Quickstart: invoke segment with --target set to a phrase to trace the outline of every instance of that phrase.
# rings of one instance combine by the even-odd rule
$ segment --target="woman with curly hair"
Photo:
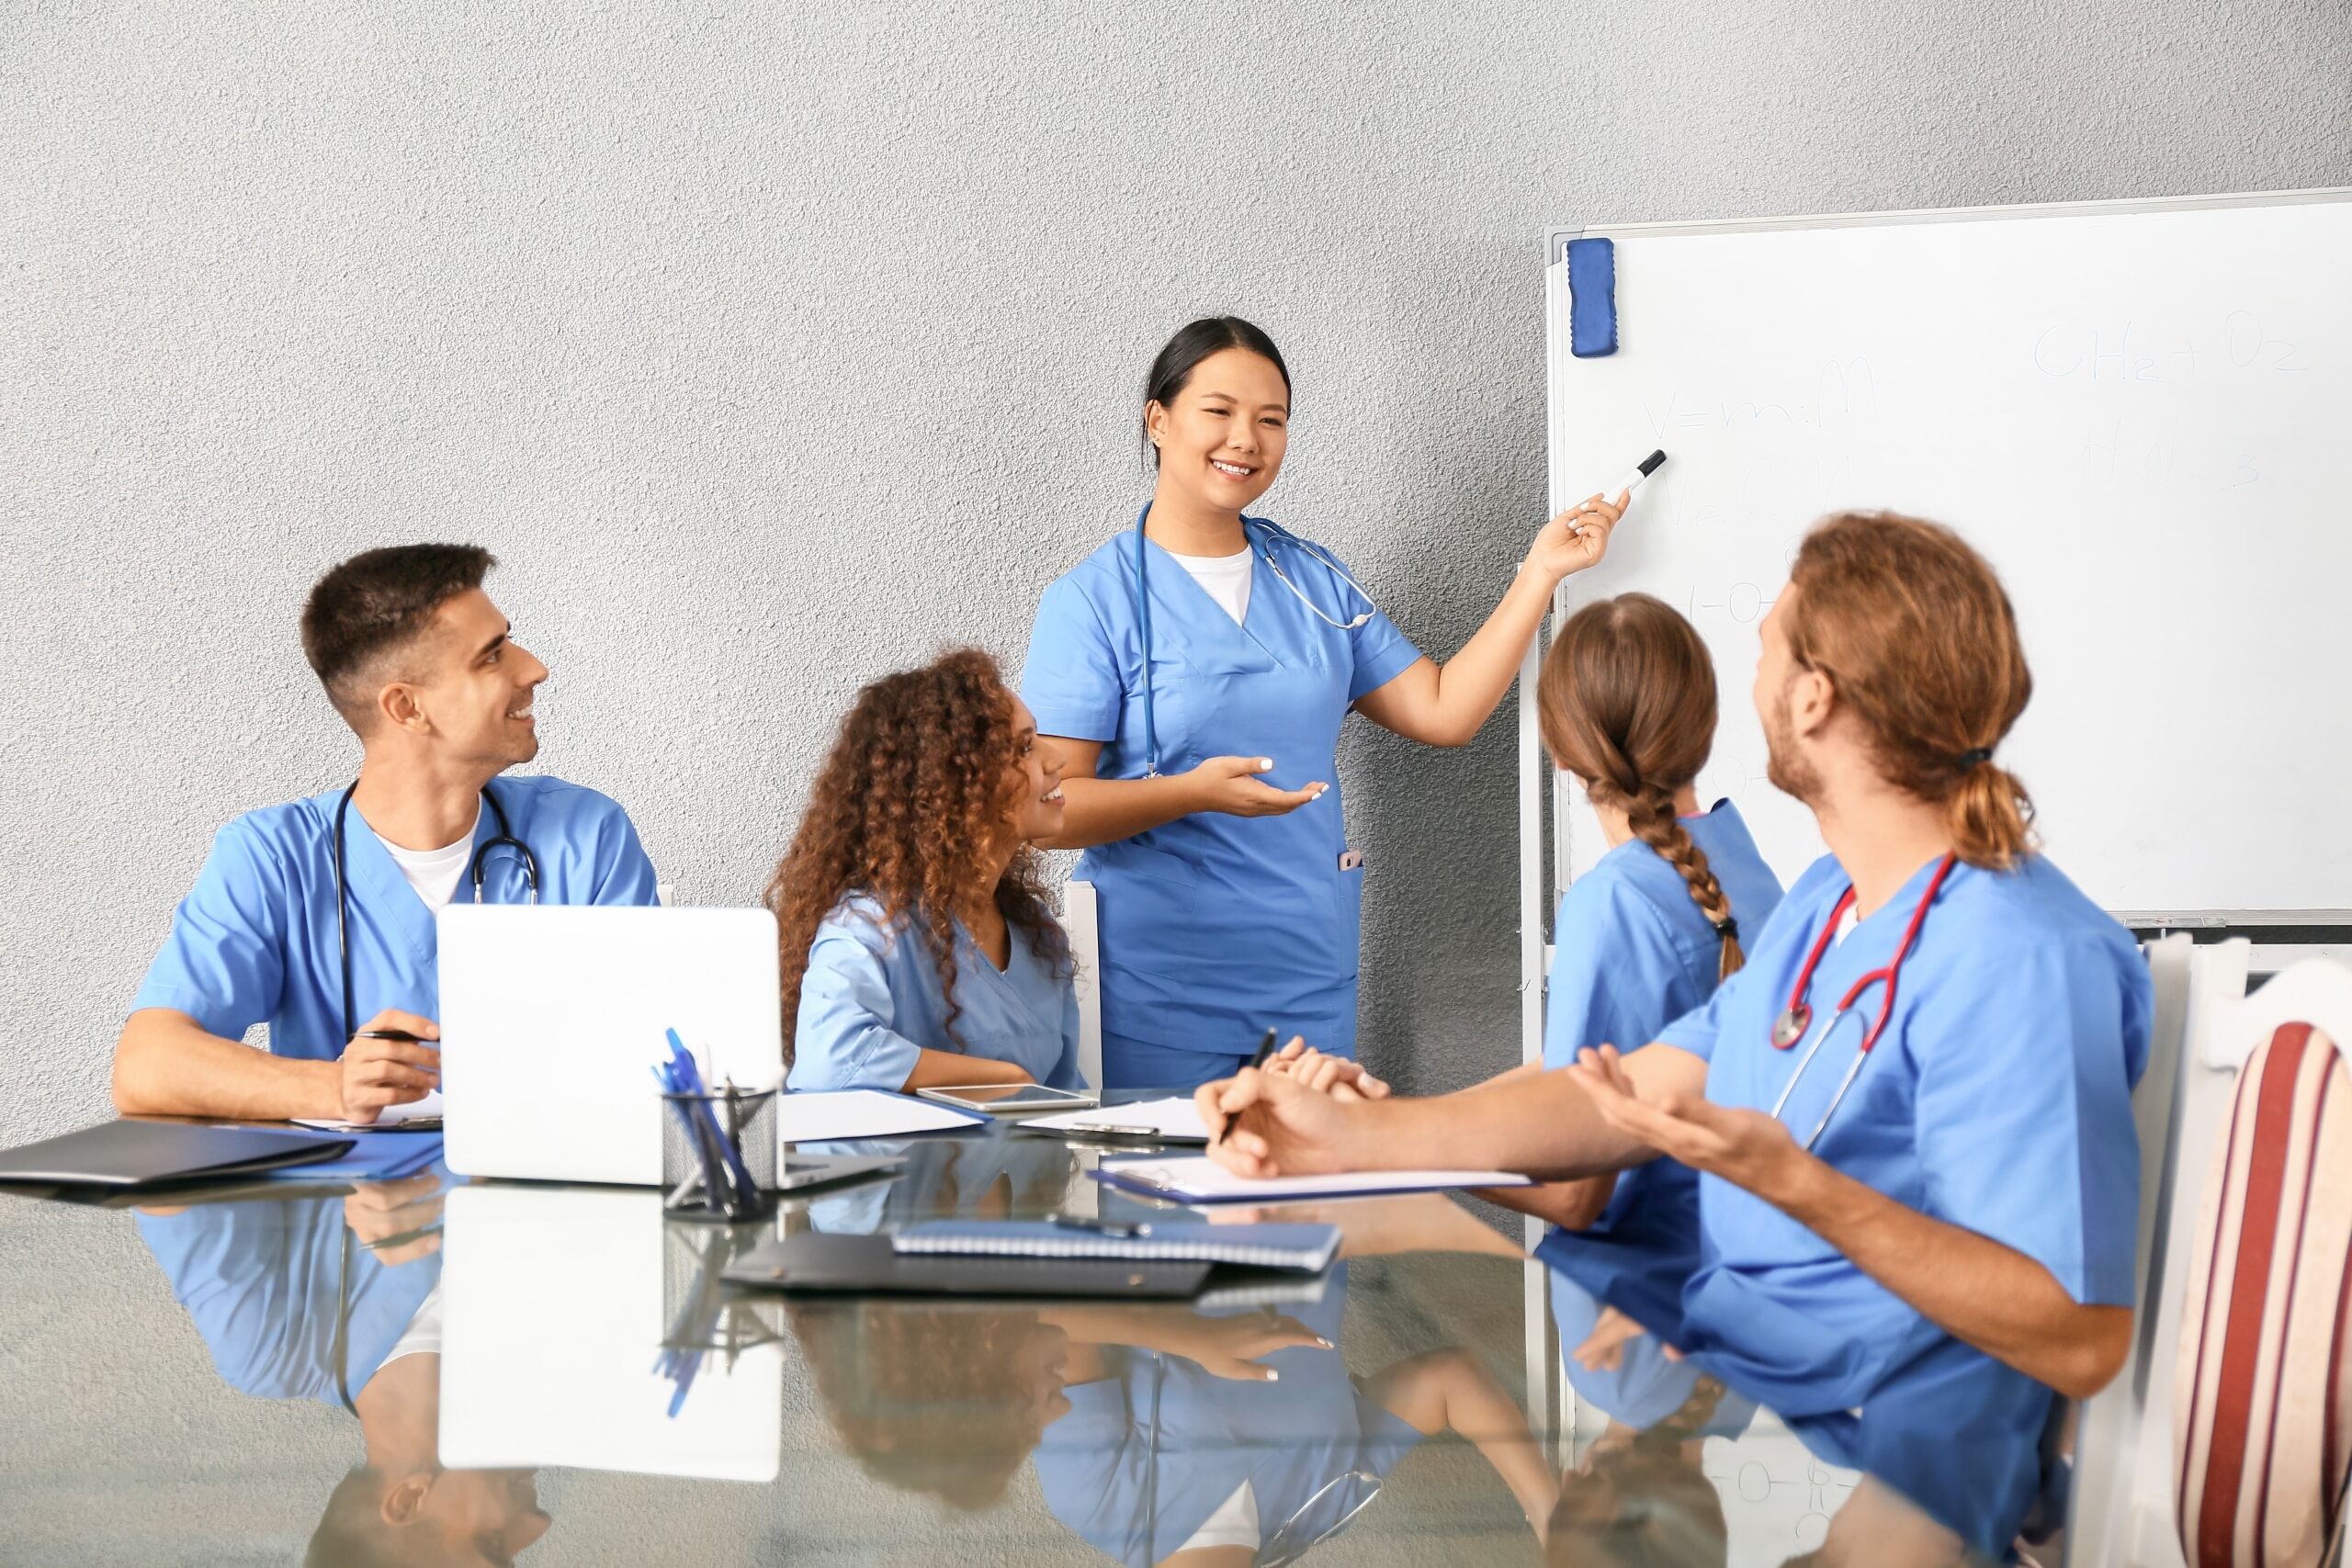
[[[936,1085],[1031,1082],[1077,1088],[1078,1018],[1069,943],[1047,905],[1044,863],[1031,842],[1062,829],[1061,761],[987,653],[965,649],[862,689],[816,782],[796,837],[765,891],[777,918],[790,1089],[901,1090]]]

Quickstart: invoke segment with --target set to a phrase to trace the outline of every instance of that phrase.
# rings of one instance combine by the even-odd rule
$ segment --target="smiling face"
[[[1280,368],[1261,355],[1241,348],[1226,348],[1203,358],[1169,402],[1152,401],[1146,408],[1147,427],[1158,450],[1159,492],[1178,496],[1205,510],[1236,513],[1245,511],[1272,484],[1285,452],[1290,390]]]
[[[382,699],[386,713],[412,730],[422,721],[435,742],[456,758],[496,770],[532,761],[539,748],[533,708],[536,688],[548,678],[548,668],[512,637],[508,621],[484,592],[476,588],[442,603],[413,657],[411,677],[386,687]]]
[[[1019,781],[1012,814],[1016,835],[1023,843],[1058,836],[1064,826],[1065,804],[1061,783],[1066,768],[1057,746],[1038,737],[1035,716],[1016,694],[1013,698],[1015,759],[1013,766]]]

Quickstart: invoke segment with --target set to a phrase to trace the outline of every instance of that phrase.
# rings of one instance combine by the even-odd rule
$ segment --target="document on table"
[[[293,1118],[295,1124],[328,1131],[355,1132],[390,1129],[412,1121],[443,1118],[443,1094],[436,1089],[430,1090],[419,1100],[389,1106],[380,1111],[373,1122],[356,1122],[335,1119]]]
[[[1042,1132],[1084,1134],[1091,1132],[1131,1134],[1146,1134],[1164,1142],[1206,1144],[1209,1133],[1192,1099],[1170,1097],[1026,1119],[1022,1128]]]
[[[1092,1173],[1096,1179],[1129,1191],[1190,1204],[1363,1197],[1453,1189],[1533,1185],[1527,1176],[1501,1171],[1450,1169],[1391,1170],[1262,1179],[1245,1178],[1229,1172],[1206,1156],[1106,1160]]]
[[[786,1144],[869,1138],[963,1128],[985,1122],[985,1117],[929,1101],[877,1090],[790,1092],[779,1097],[779,1141]]]

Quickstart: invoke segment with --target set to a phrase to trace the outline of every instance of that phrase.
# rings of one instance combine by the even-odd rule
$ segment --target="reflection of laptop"
[[[783,1073],[775,920],[765,909],[497,906],[454,902],[438,911],[438,956],[447,1163],[461,1175],[650,1185],[661,1182],[662,1103],[650,1067],[668,1056],[664,1032],[674,1027],[714,1087],[724,1076],[746,1089],[774,1088]]]
[[[717,1275],[732,1253],[728,1227],[664,1222],[655,1191],[464,1185],[450,1191],[445,1212],[442,1286],[444,1314],[438,1436],[440,1462],[452,1468],[575,1467],[755,1482],[773,1481],[780,1472],[783,1362],[780,1345],[755,1342],[735,1351],[710,1348],[691,1364],[655,1360],[669,1346],[729,1343],[729,1301]]]

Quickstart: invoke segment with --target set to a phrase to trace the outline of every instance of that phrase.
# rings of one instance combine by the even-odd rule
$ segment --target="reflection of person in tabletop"
[[[1059,1305],[1025,1310],[885,1303],[791,1303],[791,1320],[831,1420],[862,1465],[884,1480],[975,1510],[993,1504],[1033,1450],[1048,1507],[1081,1536],[1123,1562],[1193,1568],[1284,1561],[1351,1519],[1407,1451],[1433,1433],[1452,1430],[1474,1441],[1505,1480],[1540,1540],[1556,1488],[1523,1415],[1476,1358],[1449,1348],[1409,1358],[1362,1380],[1351,1379],[1335,1347],[1347,1292],[1344,1263],[1295,1301],[1252,1305]],[[1519,1250],[1442,1198],[1430,1196],[1312,1213],[1289,1209],[1262,1218],[1346,1220],[1342,1252],[1463,1250],[1520,1258]]]
[[[142,1210],[138,1226],[228,1383],[254,1397],[317,1400],[350,1410],[357,1418],[365,1455],[333,1491],[306,1553],[310,1564],[505,1564],[544,1535],[551,1520],[538,1508],[532,1470],[454,1471],[442,1468],[437,1452],[440,1361],[439,1234],[442,1176],[432,1172],[397,1181],[362,1184],[347,1197],[230,1202]]]
[[[1563,1350],[1563,1371],[1577,1393],[1609,1417],[1605,1427],[1563,1480],[1547,1541],[1550,1562],[1584,1568],[1696,1568],[1726,1561],[1727,1531],[1721,1497],[1701,1466],[1705,1437],[1736,1434],[1752,1418],[1753,1404],[1732,1395],[1616,1305],[1604,1304],[1576,1276],[1554,1264],[1549,1292]],[[1617,1287],[1643,1274],[1611,1257],[1601,1275]],[[1555,1235],[1539,1256],[1550,1263],[1561,1251]]]

